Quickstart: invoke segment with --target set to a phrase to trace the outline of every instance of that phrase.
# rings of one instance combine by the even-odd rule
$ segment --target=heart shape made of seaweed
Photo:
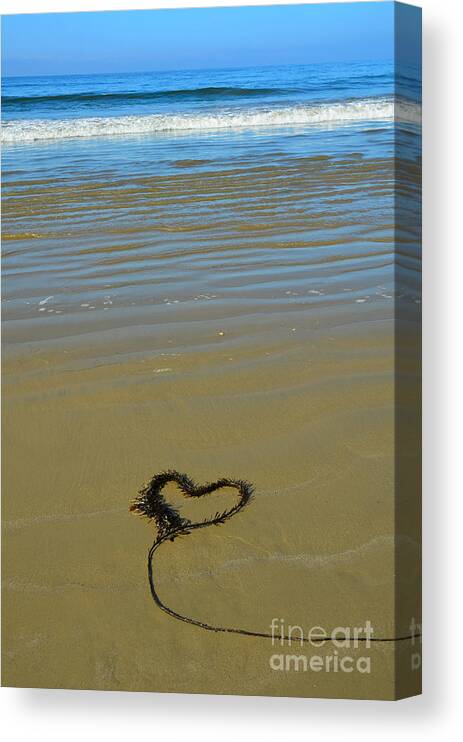
[[[243,480],[227,478],[222,478],[214,482],[203,485],[198,485],[189,477],[174,470],[168,470],[155,475],[139,492],[137,497],[131,505],[130,510],[153,520],[158,530],[158,537],[163,539],[170,535],[189,532],[193,528],[198,528],[203,526],[223,523],[248,503],[251,497],[253,489],[249,483]],[[177,509],[167,502],[162,492],[163,488],[170,482],[175,482],[185,497],[202,497],[224,488],[231,488],[236,489],[239,496],[238,501],[230,508],[222,512],[217,512],[214,517],[195,523],[183,517]]]

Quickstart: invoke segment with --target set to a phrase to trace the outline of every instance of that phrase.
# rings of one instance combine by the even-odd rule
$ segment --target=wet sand
[[[154,536],[152,525],[128,512],[129,503],[149,476],[172,467],[202,482],[226,476],[249,480],[256,488],[253,503],[224,525],[205,529],[161,548],[157,563],[157,582],[163,602],[179,612],[210,623],[266,632],[274,616],[304,627],[360,626],[370,619],[378,636],[392,637],[409,629],[396,622],[394,568],[398,550],[411,566],[407,579],[419,572],[418,544],[404,535],[394,542],[394,392],[392,160],[366,158],[355,152],[335,158],[286,158],[276,152],[264,165],[251,159],[227,168],[179,157],[165,173],[126,175],[100,171],[76,184],[67,174],[40,177],[40,164],[27,184],[11,171],[4,192],[4,265],[5,275],[3,390],[4,430],[3,572],[4,576],[4,683],[21,686],[378,698],[392,697],[397,664],[392,643],[371,646],[372,673],[277,672],[268,665],[274,651],[268,639],[210,633],[167,617],[151,602],[145,560]],[[233,502],[233,492],[214,495],[207,501],[185,503],[172,491],[171,498],[195,520]],[[412,309],[419,300],[412,280],[401,301]],[[315,652],[323,657],[334,650],[329,643]],[[408,658],[409,645],[397,649]]]

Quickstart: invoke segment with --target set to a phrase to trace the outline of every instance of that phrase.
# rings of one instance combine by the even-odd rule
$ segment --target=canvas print
[[[394,2],[361,3],[18,15],[2,17],[2,123],[3,537],[2,668],[4,685],[56,688],[399,700],[421,692],[420,550],[420,370],[421,16],[419,8]]]

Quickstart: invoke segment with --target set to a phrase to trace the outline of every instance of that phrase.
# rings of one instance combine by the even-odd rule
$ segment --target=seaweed
[[[189,477],[174,470],[167,470],[156,475],[140,489],[138,495],[130,507],[130,511],[154,521],[158,532],[158,539],[188,531],[193,527],[223,524],[250,501],[253,489],[247,481],[227,478],[222,478],[214,482],[199,486]],[[167,502],[162,493],[163,488],[170,482],[175,482],[185,497],[201,497],[220,489],[228,487],[236,489],[239,494],[239,500],[234,506],[222,512],[217,512],[212,519],[205,519],[195,524],[180,515],[179,511]]]
[[[249,482],[240,479],[222,478],[216,481],[199,486],[188,476],[173,470],[167,470],[156,475],[140,489],[138,495],[129,507],[130,511],[154,521],[158,533],[148,553],[148,575],[151,595],[156,605],[163,611],[173,618],[213,632],[230,633],[261,638],[269,638],[290,641],[289,637],[281,634],[253,631],[240,628],[215,626],[178,613],[164,604],[159,597],[155,585],[153,566],[154,553],[164,542],[173,541],[178,537],[190,534],[193,530],[214,525],[221,525],[251,502],[253,487]],[[176,482],[185,497],[201,497],[226,487],[236,489],[239,496],[237,502],[227,510],[216,512],[215,516],[197,522],[193,522],[181,516],[178,510],[168,503],[161,492],[169,482]],[[370,637],[370,642],[393,642],[415,639],[419,634],[386,638]],[[364,642],[367,638],[357,637],[357,641]],[[303,642],[310,640],[304,637]],[[325,641],[331,641],[328,637]]]

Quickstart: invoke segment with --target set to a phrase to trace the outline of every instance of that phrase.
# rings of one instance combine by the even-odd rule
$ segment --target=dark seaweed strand
[[[147,564],[150,589],[154,602],[163,612],[180,621],[217,633],[230,633],[290,642],[290,638],[285,635],[253,631],[237,628],[214,626],[190,617],[181,615],[162,602],[155,587],[153,565],[154,554],[165,541],[172,541],[181,536],[188,535],[191,531],[213,525],[220,525],[244,508],[250,502],[253,492],[252,485],[245,481],[225,478],[198,487],[190,477],[173,470],[168,470],[157,475],[140,491],[138,496],[131,506],[130,510],[144,516],[155,520],[159,533],[149,550]],[[180,516],[179,512],[165,501],[161,493],[162,488],[169,482],[176,482],[186,497],[201,497],[224,487],[236,488],[240,496],[238,502],[231,508],[215,515],[214,518],[194,523]],[[405,641],[421,637],[420,633],[413,635],[383,638],[377,637],[356,637],[356,641],[361,642],[369,641],[379,643]],[[308,638],[298,639],[297,641],[309,642]],[[334,641],[329,636],[322,641]]]

